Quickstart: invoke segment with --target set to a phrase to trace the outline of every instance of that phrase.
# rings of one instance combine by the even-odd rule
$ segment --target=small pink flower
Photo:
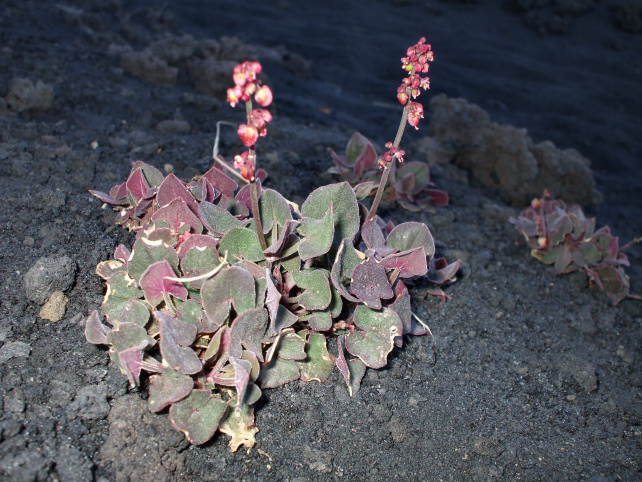
[[[241,124],[238,128],[237,132],[241,140],[245,146],[250,147],[254,146],[257,140],[259,135],[257,130],[254,126],[246,124]]]
[[[418,129],[418,124],[420,119],[424,117],[423,114],[423,107],[420,103],[410,101],[407,107],[409,111],[408,114],[408,123],[412,126]]]
[[[230,103],[231,107],[235,107],[235,105],[239,102],[242,95],[242,91],[240,87],[236,86],[232,88],[227,89],[227,101]]]
[[[252,181],[254,180],[255,165],[249,158],[249,152],[246,151],[241,154],[234,157],[234,168],[240,171],[241,176],[245,179]]]
[[[397,97],[400,103],[400,104],[405,106],[409,98],[407,93],[403,91],[399,92],[398,91]]]
[[[255,95],[255,99],[258,104],[264,107],[266,107],[270,105],[273,99],[273,95],[271,89],[267,86],[263,84],[258,90]]]
[[[379,164],[380,168],[385,168],[386,165],[396,159],[400,162],[404,162],[403,156],[405,155],[405,151],[394,147],[393,142],[389,142],[384,145],[388,150],[379,160]]]

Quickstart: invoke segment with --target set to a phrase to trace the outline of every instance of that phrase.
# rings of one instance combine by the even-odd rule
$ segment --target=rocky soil
[[[4,480],[366,480],[639,480],[642,476],[642,303],[627,299],[615,307],[579,273],[562,277],[530,256],[522,237],[507,220],[544,187],[583,206],[625,241],[642,234],[641,43],[636,28],[636,4],[613,6],[596,2],[512,3],[514,9],[571,19],[554,37],[535,32],[497,1],[478,4],[375,0],[367,10],[333,0],[313,5],[284,1],[251,2],[242,8],[235,2],[186,0],[161,7],[150,1],[68,1],[56,3],[6,0],[0,4],[0,280],[0,478]],[[133,236],[113,224],[114,217],[87,190],[106,190],[125,179],[137,158],[188,180],[210,166],[216,121],[240,121],[243,113],[222,101],[233,64],[250,57],[260,60],[275,96],[270,134],[257,145],[267,185],[299,203],[317,186],[334,180],[323,172],[332,164],[327,148],[340,152],[356,129],[381,146],[393,137],[400,113],[394,94],[402,75],[397,59],[423,34],[432,42],[436,60],[431,69],[432,90],[423,96],[427,118],[402,141],[410,159],[428,162],[435,186],[448,192],[452,203],[431,213],[412,213],[391,205],[379,212],[396,223],[415,220],[429,224],[440,256],[463,260],[457,282],[447,288],[448,302],[430,296],[421,282],[412,289],[413,311],[430,325],[434,336],[415,337],[391,354],[388,368],[368,371],[358,394],[351,399],[337,370],[326,384],[297,382],[266,392],[257,406],[258,443],[252,451],[231,453],[222,434],[203,446],[190,446],[165,415],[148,412],[145,391],[132,390],[105,351],[84,341],[84,320],[102,301],[105,286],[93,269],[121,243],[131,244]],[[632,292],[642,293],[642,247],[629,249]],[[230,157],[242,148],[232,128],[222,130],[221,154]]]

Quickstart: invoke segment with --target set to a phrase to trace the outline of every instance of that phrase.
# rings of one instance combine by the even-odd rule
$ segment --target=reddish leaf
[[[134,204],[138,204],[143,198],[145,198],[150,188],[141,169],[139,167],[131,174],[129,178],[126,182],[127,192],[131,197]]]
[[[381,265],[386,269],[395,269],[399,270],[399,276],[403,278],[407,278],[415,276],[424,276],[428,270],[428,266],[426,262],[426,254],[423,246],[419,246],[419,247],[406,251],[388,256],[381,261]]]
[[[187,291],[182,283],[169,280],[165,278],[174,278],[176,275],[172,268],[166,260],[162,260],[149,266],[141,276],[140,281],[140,285],[144,292],[145,298],[151,305],[156,306],[166,299],[170,294],[175,297],[184,301],[187,299]]]
[[[382,309],[381,299],[388,299],[394,296],[393,292],[387,277],[385,268],[374,260],[374,257],[370,257],[355,267],[353,273],[351,287],[356,296],[362,301],[371,309]]]
[[[194,198],[181,181],[171,172],[163,181],[159,187],[156,198],[159,207],[165,206],[177,198],[182,198],[193,213],[196,213],[198,206]]]
[[[214,166],[203,175],[202,177],[206,178],[216,190],[227,196],[234,196],[234,191],[237,189],[238,185],[234,180],[221,171],[218,167]]]
[[[186,226],[191,231],[197,234],[202,233],[203,226],[199,219],[189,208],[186,203],[182,198],[179,197],[172,200],[170,203],[159,209],[152,215],[153,222],[165,221],[169,227],[175,232],[180,232],[184,231]]]

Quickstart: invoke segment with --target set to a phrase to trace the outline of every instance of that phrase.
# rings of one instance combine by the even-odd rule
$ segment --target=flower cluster
[[[249,103],[247,119],[247,123],[239,125],[237,133],[244,145],[252,150],[259,136],[265,136],[267,132],[266,126],[272,119],[271,113],[265,109],[251,109],[251,97],[254,96],[254,100],[263,107],[270,105],[273,99],[272,91],[268,86],[260,84],[257,76],[262,70],[261,64],[257,62],[246,61],[234,67],[233,78],[235,86],[227,90],[227,99],[231,106],[235,107],[240,100]],[[241,174],[245,179],[253,181],[255,168],[254,163],[254,151],[235,156],[234,161],[234,167],[240,170]]]
[[[246,61],[234,67],[233,78],[235,86],[227,90],[227,99],[232,108],[240,101],[249,101],[253,94],[257,103],[265,108],[272,103],[272,92],[268,86],[261,86],[256,76],[263,70],[261,64],[257,62]]]
[[[389,142],[384,145],[388,150],[378,161],[380,168],[385,168],[386,165],[391,162],[395,159],[399,159],[399,162],[403,162],[403,156],[405,155],[405,151],[394,147],[393,142]]]
[[[410,101],[410,105],[408,103],[411,96],[414,100],[420,93],[420,89],[428,90],[430,86],[428,77],[422,77],[420,73],[427,73],[429,69],[429,62],[433,61],[434,59],[430,44],[425,43],[426,39],[422,37],[417,44],[409,48],[407,52],[407,57],[402,58],[402,68],[411,74],[408,77],[404,78],[397,91],[397,97],[400,103],[405,106],[408,104],[409,111],[408,121],[412,126],[416,128],[420,118],[423,118],[423,107],[419,103]]]

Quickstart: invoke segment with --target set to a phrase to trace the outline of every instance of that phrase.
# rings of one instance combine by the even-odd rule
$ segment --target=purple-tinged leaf
[[[202,177],[206,178],[216,190],[223,194],[223,195],[233,197],[234,195],[234,191],[237,189],[238,185],[234,180],[221,171],[218,167],[214,166],[203,175]]]
[[[172,268],[166,260],[164,260],[151,264],[140,277],[140,285],[143,290],[145,298],[152,306],[157,306],[171,295],[184,301],[187,299],[187,289],[179,282],[168,279],[176,276]]]
[[[254,279],[250,273],[244,269],[236,267],[230,267],[221,271],[216,275],[205,282],[201,290],[201,294],[204,312],[211,322],[218,327],[227,321],[229,316],[230,310],[233,306],[237,314],[241,314],[247,310],[253,309],[255,305],[255,286]]]
[[[86,338],[90,343],[98,345],[99,344],[108,344],[107,335],[110,331],[110,328],[105,325],[100,321],[97,310],[93,310],[89,317],[86,319],[85,334]]]
[[[235,375],[234,384],[237,394],[238,400],[242,402],[245,396],[246,389],[250,379],[250,374],[252,367],[250,361],[235,358],[232,355],[229,360],[234,369]]]
[[[127,187],[126,182],[124,182],[111,188],[109,192],[109,196],[119,201],[119,202],[126,201],[129,203],[127,200]]]
[[[380,264],[386,269],[391,270],[395,269],[399,271],[399,276],[403,278],[407,278],[415,276],[424,276],[428,270],[425,251],[423,246],[419,246],[419,247],[403,252],[390,255],[383,259]]]
[[[391,287],[384,267],[375,261],[374,257],[370,257],[355,267],[352,276],[351,288],[357,297],[366,304],[369,308],[378,310],[382,308],[381,299],[389,299],[393,297],[394,293]]]
[[[194,248],[200,251],[204,251],[208,248],[212,248],[216,251],[217,246],[217,242],[215,238],[209,235],[199,234],[194,234],[189,236],[186,240],[181,243],[177,250],[178,257],[181,261],[186,256],[189,251]]]
[[[388,248],[385,243],[385,239],[382,230],[377,221],[378,217],[374,219],[367,219],[363,224],[361,228],[361,238],[369,249],[374,249],[380,257],[384,257],[388,256],[398,251],[396,248]]]
[[[319,333],[311,333],[306,344],[305,350],[307,357],[303,360],[298,362],[301,380],[306,381],[314,381],[323,382],[328,379],[331,373],[333,364],[327,349],[325,336]]]
[[[356,267],[362,260],[359,256],[357,250],[353,247],[350,239],[344,239],[340,245],[330,274],[333,286],[339,291],[341,295],[349,301],[356,302],[360,302],[360,299],[350,294],[343,283],[350,281],[352,273]]]
[[[349,394],[352,398],[359,391],[361,382],[366,370],[366,365],[361,360],[357,359],[348,360],[345,358],[344,341],[345,336],[341,335],[338,339],[338,358],[334,361],[343,376],[348,388]]]
[[[97,197],[105,203],[117,206],[130,204],[126,197],[119,199],[113,197],[108,194],[95,190],[88,191],[93,195]]]
[[[213,336],[207,348],[201,357],[204,361],[206,361],[223,356],[224,353],[229,352],[230,340],[230,327],[224,324]]]
[[[193,300],[188,300],[181,304],[178,308],[176,317],[183,322],[193,325],[198,328],[200,324],[202,317],[202,310],[201,305],[197,302]]]
[[[162,311],[154,311],[154,317],[158,320],[159,324],[162,322],[162,326],[165,331],[164,333],[169,333],[176,343],[181,346],[189,346],[195,341],[197,333],[197,329],[195,325],[180,320]]]
[[[190,209],[183,198],[178,197],[156,211],[152,216],[151,220],[155,222],[164,221],[175,233],[188,231],[199,234],[203,231],[203,225],[199,219]]]
[[[332,201],[328,210],[321,219],[303,218],[297,229],[299,233],[303,238],[299,244],[298,251],[300,256],[303,261],[324,255],[329,251],[332,246],[334,235],[334,229],[333,208]]]
[[[279,304],[278,307],[276,317],[270,321],[270,326],[269,335],[272,337],[277,335],[283,330],[292,326],[298,320],[297,316],[292,313],[283,305]]]
[[[291,245],[296,243],[289,243],[291,234],[293,233],[295,227],[297,227],[300,221],[292,220],[288,220],[285,224],[279,235],[278,239],[264,251],[265,256],[269,258],[273,258],[278,257],[286,250],[287,246]],[[295,237],[298,242],[298,237],[295,236]]]
[[[150,313],[148,305],[141,301],[133,299],[131,299],[126,302],[122,311],[119,317],[119,321],[125,323],[130,323],[145,327],[149,321],[150,317]]]
[[[429,188],[431,189],[425,189],[420,193],[428,197],[427,203],[436,206],[445,206],[449,204],[449,197],[447,193],[441,190],[435,189]]]
[[[115,250],[114,255],[114,259],[122,262],[126,264],[127,264],[131,256],[131,251],[123,244],[119,244]]]
[[[408,222],[397,225],[389,234],[386,241],[386,245],[390,248],[396,248],[400,251],[407,251],[420,246],[423,246],[428,259],[432,258],[435,251],[434,240],[428,228],[425,224],[417,222]]]
[[[256,355],[257,359],[262,362],[264,361],[263,355],[262,342],[266,334],[268,326],[268,313],[265,308],[249,309],[237,317],[231,325],[230,355],[241,359],[243,347]]]
[[[272,278],[268,271],[266,278],[267,283],[267,287],[265,301],[265,305],[268,311],[269,315],[269,319],[273,322],[277,318],[278,310],[280,301],[282,296],[276,287]]]
[[[444,257],[436,259],[432,258],[429,267],[428,279],[433,283],[440,285],[453,280],[458,272],[461,260],[458,260],[449,264]]]
[[[140,168],[134,171],[126,182],[126,184],[128,195],[131,199],[133,204],[137,205],[140,201],[146,197],[150,187],[146,180],[144,174]]]
[[[174,427],[178,430],[184,433],[188,441],[195,445],[200,445],[205,443],[210,440],[215,433],[223,416],[228,408],[227,403],[222,400],[219,396],[212,394],[210,390],[202,390],[192,390],[187,397],[171,405],[169,413],[169,417]]]
[[[250,212],[249,208],[244,203],[239,201],[233,197],[227,196],[222,194],[218,201],[218,206],[226,209],[229,213],[238,218],[241,219],[245,218],[249,216]]]
[[[393,349],[395,337],[400,336],[403,330],[402,322],[396,312],[388,308],[375,311],[363,305],[358,305],[354,313],[353,320],[358,330],[352,331],[346,335],[346,349],[353,355],[358,357],[368,366],[372,368],[383,368],[387,363],[387,356]]]
[[[151,376],[150,381],[148,402],[150,411],[155,412],[159,412],[171,404],[175,403],[187,397],[192,390],[194,383],[192,377],[180,373],[170,368],[164,368],[161,374]]]
[[[173,336],[173,330],[168,325],[166,320],[159,320],[160,330],[160,348],[161,354],[165,363],[172,368],[186,375],[193,375],[202,371],[202,364],[200,359],[192,349],[188,347],[184,347],[179,345]],[[183,325],[191,326],[188,323]]]
[[[153,229],[145,232],[144,234],[147,239],[151,242],[156,242],[160,241],[164,245],[170,246],[176,248],[178,242],[178,238],[177,234],[173,232],[170,228],[164,228],[158,227],[154,225]]]
[[[159,187],[156,197],[156,201],[159,207],[165,206],[171,203],[175,198],[182,198],[188,207],[193,213],[197,213],[198,206],[193,196],[179,179],[171,172],[163,181]]]
[[[142,171],[148,184],[153,188],[159,187],[164,178],[163,174],[156,168],[139,160],[132,163],[132,173],[139,169]]]
[[[146,341],[142,341],[140,345],[124,350],[118,353],[118,356],[120,360],[121,366],[127,377],[132,388],[136,387],[138,384],[142,365],[144,349],[148,346]]]

